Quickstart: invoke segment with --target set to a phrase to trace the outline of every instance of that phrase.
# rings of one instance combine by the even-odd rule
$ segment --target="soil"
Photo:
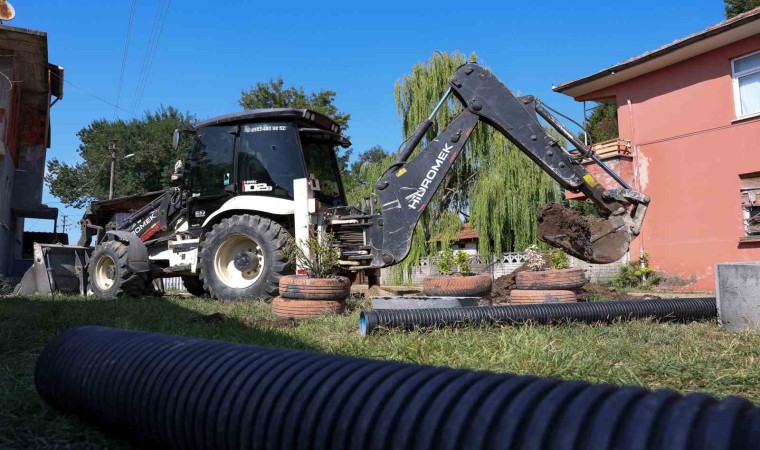
[[[575,291],[578,299],[578,301],[613,300],[621,300],[626,301],[631,300],[654,299],[660,298],[659,296],[647,294],[645,295],[633,295],[626,292],[611,287],[601,286],[601,285],[589,282]]]
[[[250,327],[263,328],[293,328],[297,325],[296,321],[291,318],[278,318],[271,320],[265,319],[255,320],[248,318],[243,318],[239,320],[243,325]],[[217,312],[207,315],[201,316],[198,320],[207,325],[215,325],[225,323],[231,320],[238,320],[230,318],[227,314]]]
[[[516,277],[517,273],[527,270],[527,263],[525,263],[509,274],[500,277],[493,281],[492,289],[491,300],[494,305],[509,303],[509,297],[511,290],[516,289]]]
[[[624,292],[611,287],[604,286],[594,283],[589,282],[579,288],[573,290],[576,294],[578,301],[581,302],[601,300],[630,300],[655,299],[661,297],[654,295],[635,295]],[[493,282],[492,294],[491,301],[493,305],[501,305],[510,303],[510,294],[513,289],[516,289],[516,274],[527,269],[527,265],[524,264],[512,272],[497,279]]]
[[[593,219],[587,216],[582,215],[578,210],[567,208],[556,202],[552,202],[543,206],[537,213],[537,219],[538,225],[537,230],[538,238],[545,242],[552,242],[559,243],[569,253],[584,260],[589,260],[593,255],[591,244],[591,234]]]

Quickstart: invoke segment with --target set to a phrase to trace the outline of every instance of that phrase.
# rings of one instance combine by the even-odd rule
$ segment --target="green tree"
[[[760,0],[724,0],[725,14],[727,20],[733,17],[756,8],[760,5]]]
[[[439,190],[431,200],[417,227],[409,256],[400,266],[402,271],[407,273],[420,257],[436,251],[436,246],[428,244],[430,236],[450,236],[461,226],[462,218],[467,219],[480,232],[479,251],[485,255],[525,248],[536,241],[536,211],[546,202],[558,199],[562,194],[552,179],[502,135],[483,123],[477,126],[457,161],[445,178]],[[410,136],[416,126],[425,119],[448,86],[448,79],[466,59],[460,52],[448,53],[436,53],[425,63],[419,63],[396,83],[395,92],[398,113],[401,117],[404,138]],[[442,131],[462,107],[457,100],[452,98],[439,110],[434,124],[416,152]],[[469,59],[474,61],[477,57],[472,54]]]
[[[618,124],[617,105],[614,103],[600,103],[592,111],[585,123],[585,127],[589,135],[589,139],[591,143],[596,143],[618,138],[619,136]]]
[[[356,160],[351,163],[350,168],[343,171],[343,176],[344,188],[350,205],[357,205],[363,198],[370,197],[374,191],[374,184],[381,175],[383,170],[388,167],[394,162],[395,157],[386,152],[380,145],[376,145],[360,153]]]
[[[323,89],[317,92],[306,93],[303,87],[285,87],[283,78],[281,76],[276,79],[271,79],[267,82],[258,82],[256,86],[247,91],[241,91],[241,96],[238,102],[240,106],[246,109],[277,108],[288,108],[309,109],[328,116],[338,124],[344,132],[348,129],[348,123],[350,119],[350,114],[341,112],[334,104],[336,95],[335,91]]]
[[[122,196],[165,189],[171,185],[170,179],[176,160],[186,158],[186,148],[173,149],[172,142],[173,131],[178,128],[189,128],[194,119],[192,115],[181,112],[170,106],[152,113],[147,111],[143,117],[127,121],[120,119],[113,121],[105,119],[95,120],[77,133],[81,143],[77,152],[83,161],[70,164],[54,158],[48,162],[45,179],[49,186],[51,193],[68,206],[81,207],[94,200],[108,199],[111,159],[109,147],[113,140],[117,142],[117,164],[115,188],[115,196]],[[135,154],[128,159],[122,159],[126,154]]]
[[[251,89],[241,91],[241,96],[237,103],[245,109],[289,108],[310,109],[329,117],[341,127],[341,132],[346,133],[351,115],[340,111],[334,103],[336,95],[335,91],[323,89],[317,92],[306,93],[303,87],[286,86],[281,76],[276,79],[271,79],[267,82],[259,82]],[[349,161],[353,149],[344,149],[337,155],[339,167],[344,176],[350,172]]]

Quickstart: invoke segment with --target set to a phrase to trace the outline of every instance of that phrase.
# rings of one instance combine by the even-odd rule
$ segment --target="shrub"
[[[654,268],[650,266],[648,253],[643,253],[639,259],[627,263],[621,264],[619,273],[610,281],[610,285],[616,288],[623,288],[650,289],[659,284],[663,279],[662,275],[656,272]]]
[[[546,266],[546,260],[539,250],[537,245],[535,244],[528,247],[525,252],[526,254],[526,263],[529,270],[534,271],[538,271],[543,270]]]
[[[292,264],[305,269],[308,276],[314,278],[330,278],[336,276],[339,267],[338,262],[340,255],[340,249],[332,245],[334,239],[331,233],[320,232],[315,236],[301,241],[301,245],[297,244],[294,238],[289,238],[282,251]],[[304,246],[308,251],[308,255],[303,251]]]
[[[450,247],[445,247],[441,252],[439,260],[437,265],[439,273],[443,275],[450,274],[453,270],[454,263],[453,252]]]
[[[458,251],[454,257],[454,262],[458,268],[460,274],[467,274],[471,273],[471,268],[468,257],[466,253],[462,251]]]
[[[548,254],[549,264],[550,268],[556,270],[565,269],[569,268],[569,259],[567,255],[560,249],[554,249]]]

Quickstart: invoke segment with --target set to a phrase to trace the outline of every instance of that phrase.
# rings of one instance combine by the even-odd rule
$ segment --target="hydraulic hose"
[[[365,335],[382,328],[425,329],[445,326],[468,325],[518,325],[528,322],[540,324],[551,324],[563,322],[580,322],[591,323],[630,319],[653,318],[660,320],[689,321],[715,318],[717,314],[715,298],[691,298],[685,299],[567,303],[503,306],[427,309],[361,311],[360,318],[360,334]]]
[[[748,449],[760,442],[760,409],[744,398],[730,397],[721,400],[699,393],[684,396],[671,390],[651,391],[643,388],[461,370],[355,358],[98,327],[81,327],[65,332],[42,352],[36,367],[35,380],[38,393],[48,404],[65,413],[72,413],[117,435],[127,437],[141,446],[154,448],[223,449],[520,449]]]

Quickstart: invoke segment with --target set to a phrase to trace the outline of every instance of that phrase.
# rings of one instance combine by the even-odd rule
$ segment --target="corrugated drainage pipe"
[[[715,298],[690,298],[684,299],[566,303],[482,307],[362,311],[360,317],[360,334],[365,335],[381,328],[424,329],[446,326],[474,324],[496,324],[513,325],[526,323],[549,324],[563,322],[609,322],[622,319],[653,318],[664,320],[688,321],[715,318],[717,314]]]
[[[616,387],[611,385],[433,367],[288,350],[97,327],[83,327],[67,331],[45,349],[38,360],[35,376],[37,391],[46,402],[63,412],[74,413],[106,430],[128,437],[143,447],[195,449],[523,449],[649,449],[750,449],[760,441],[760,409],[744,398],[730,397],[721,400],[699,393],[684,396],[669,390],[650,391],[639,387]]]

